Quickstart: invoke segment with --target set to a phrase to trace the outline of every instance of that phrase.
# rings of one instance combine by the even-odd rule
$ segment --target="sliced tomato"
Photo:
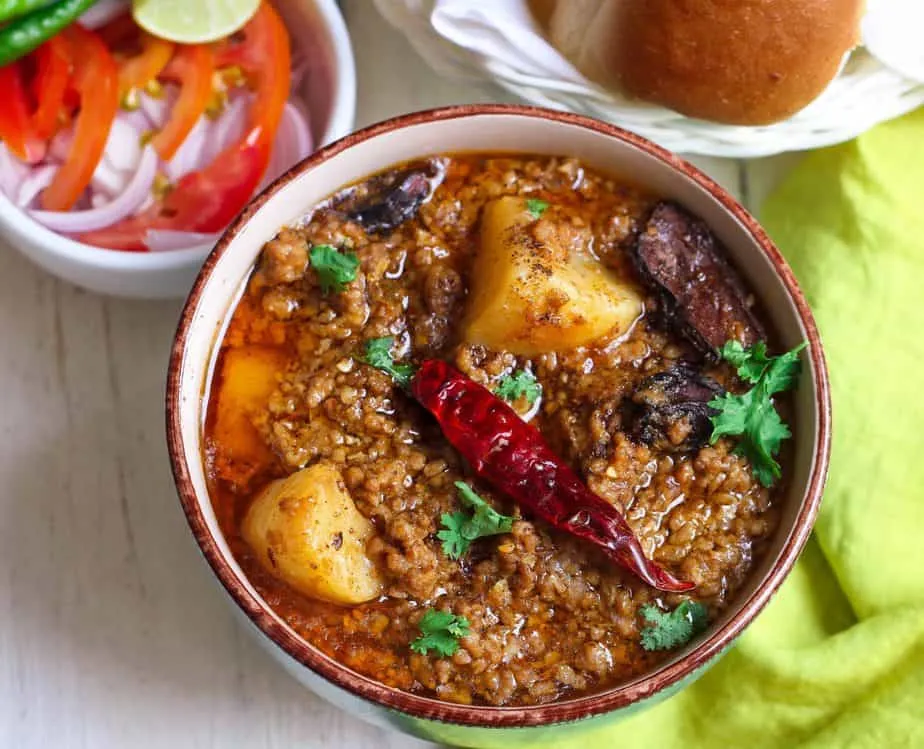
[[[138,39],[140,50],[138,54],[126,58],[119,63],[119,91],[120,99],[134,89],[139,89],[143,88],[158,77],[170,62],[174,54],[175,46],[172,42],[158,38],[146,32],[141,32]]]
[[[60,126],[68,108],[65,100],[71,80],[71,65],[66,40],[56,35],[40,46],[35,52],[36,72],[32,82],[32,90],[37,107],[32,116],[32,124],[36,137],[46,140],[52,137]]]
[[[256,14],[241,31],[216,45],[215,52],[216,68],[239,66],[257,95],[250,113],[249,126],[262,128],[270,139],[274,138],[290,91],[291,61],[290,43],[284,23],[270,3],[264,0]]]
[[[164,71],[163,77],[169,80],[174,80],[180,84],[180,93],[167,121],[151,142],[160,157],[167,162],[171,159],[205,111],[212,97],[214,68],[212,51],[208,45],[181,45]]]
[[[170,218],[172,228],[181,227],[185,230],[208,233],[221,231],[231,222],[253,195],[258,187],[270,155],[270,145],[258,130],[254,130],[240,142],[228,147],[205,169],[191,173],[182,178],[176,188],[164,199],[162,214]]]
[[[132,17],[131,12],[127,11],[113,19],[96,30],[96,32],[110,50],[120,49],[137,40],[140,29]]]
[[[45,145],[35,134],[31,118],[29,99],[27,93],[22,60],[0,67],[0,133],[0,140],[21,160],[31,163],[39,161],[44,157]]]
[[[253,130],[242,141],[227,148],[205,169],[185,175],[164,200],[141,215],[124,220],[112,227],[84,234],[79,238],[83,242],[100,247],[136,251],[145,251],[144,237],[148,229],[160,229],[209,233],[221,231],[236,216],[251,197],[258,186],[269,157],[269,146],[258,130]]]
[[[99,36],[75,23],[62,32],[69,47],[70,56],[74,66],[74,84],[80,98],[80,108],[76,117],[73,143],[65,161],[41,196],[43,208],[47,210],[69,211],[88,185],[101,158],[118,106],[118,70],[114,59]]]

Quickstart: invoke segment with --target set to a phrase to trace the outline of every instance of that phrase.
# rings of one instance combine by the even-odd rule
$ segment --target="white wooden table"
[[[99,298],[54,280],[5,245],[0,236],[0,667],[0,748],[121,749],[208,747],[338,747],[368,749],[427,746],[368,726],[316,699],[275,666],[238,627],[194,546],[175,497],[164,444],[163,389],[167,353],[181,303],[141,303]],[[368,0],[344,2],[356,50],[359,78],[358,126],[395,114],[443,104],[504,99],[499,92],[440,80],[376,14]],[[753,206],[792,161],[791,157],[748,163],[698,158],[694,161]]]

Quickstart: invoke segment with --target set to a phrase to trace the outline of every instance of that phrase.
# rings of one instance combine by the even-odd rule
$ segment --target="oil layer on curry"
[[[388,685],[459,704],[534,705],[605,689],[651,668],[699,633],[739,589],[777,523],[776,503],[788,463],[779,446],[789,434],[774,401],[795,382],[797,353],[771,357],[759,312],[707,227],[684,210],[566,158],[466,154],[403,165],[342,190],[265,245],[222,342],[210,392],[205,445],[213,501],[232,551],[264,599],[297,633],[341,663]]]

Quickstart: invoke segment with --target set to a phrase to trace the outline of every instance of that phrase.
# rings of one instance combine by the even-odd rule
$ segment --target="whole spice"
[[[539,431],[521,420],[513,409],[492,393],[443,361],[427,360],[419,368],[409,384],[412,395],[436,417],[446,438],[470,464],[474,473],[514,499],[523,510],[559,529],[596,545],[613,560],[659,590],[677,592],[689,591],[694,585],[679,580],[644,556],[641,546],[623,517],[614,507],[588,489],[572,469],[560,460],[547,444]]]
[[[21,15],[0,29],[0,67],[23,57],[76,21],[78,17],[98,1],[96,0],[60,0],[52,4],[35,7],[36,3],[22,2],[16,3],[5,4],[2,10],[11,12],[8,18],[25,11],[27,15]]]

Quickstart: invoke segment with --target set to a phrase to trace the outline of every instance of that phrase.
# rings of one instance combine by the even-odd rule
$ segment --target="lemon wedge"
[[[137,24],[154,36],[178,43],[199,43],[212,42],[228,36],[243,27],[257,11],[261,0],[134,0],[132,13]]]

